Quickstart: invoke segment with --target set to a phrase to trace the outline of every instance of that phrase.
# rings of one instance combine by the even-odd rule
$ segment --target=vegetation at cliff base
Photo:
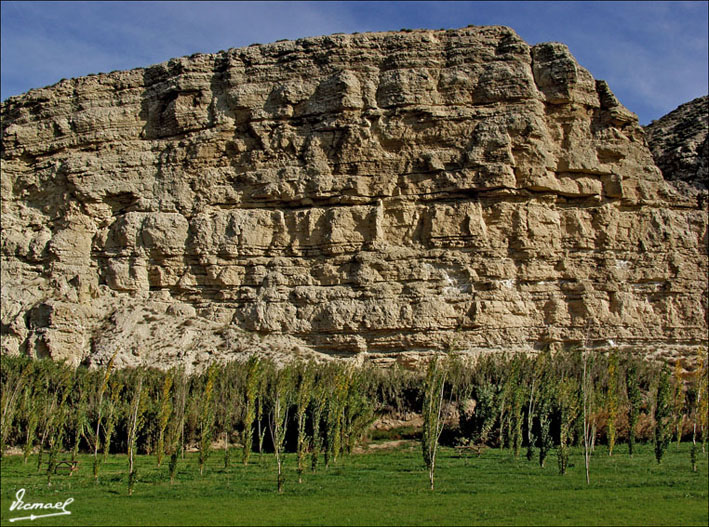
[[[8,521],[11,504],[20,488],[39,503],[70,497],[77,503],[61,524],[490,524],[707,524],[707,377],[709,361],[702,347],[695,356],[674,365],[648,361],[629,354],[570,351],[529,355],[491,354],[472,357],[444,353],[419,370],[357,366],[346,361],[277,363],[259,359],[217,365],[189,374],[183,369],[114,369],[112,363],[95,369],[72,369],[53,361],[2,357],[1,384],[2,522]],[[71,463],[79,469],[73,475],[65,474]]]

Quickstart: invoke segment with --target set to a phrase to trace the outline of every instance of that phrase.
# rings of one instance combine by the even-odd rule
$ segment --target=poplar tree
[[[256,419],[258,442],[258,448],[259,456],[262,456],[263,452],[263,445],[267,428],[264,424],[265,417],[264,416],[264,406],[267,396],[267,381],[263,366],[262,366],[260,370],[258,388],[258,394],[256,400]]]
[[[31,384],[27,384],[25,389],[22,403],[24,416],[26,416],[25,445],[23,449],[23,463],[26,464],[35,444],[37,433],[41,418],[42,408],[46,395],[41,389],[41,378],[38,374]]]
[[[539,466],[544,469],[546,459],[549,451],[553,445],[553,440],[551,432],[551,424],[553,409],[555,403],[556,395],[555,391],[557,387],[556,382],[549,371],[543,382],[544,383],[539,392],[539,400],[537,409],[538,429]]]
[[[702,349],[701,347],[697,349],[697,358],[698,364],[697,368],[698,382],[698,415],[697,424],[700,430],[702,445],[702,452],[706,453],[706,447],[709,424],[709,357],[707,357],[708,348]]]
[[[509,414],[510,414],[512,394],[514,389],[514,372],[510,375],[506,376],[502,385],[502,389],[497,398],[498,409],[499,433],[499,440],[500,448],[509,447],[510,445],[510,419]],[[507,425],[508,432],[505,436],[505,425]],[[505,364],[505,369],[509,368],[509,364]]]
[[[440,365],[436,357],[429,361],[423,387],[424,393],[423,408],[422,412],[423,420],[422,445],[424,463],[429,473],[430,490],[434,490],[434,483],[437,451],[439,439],[444,426],[443,406],[444,388],[446,377],[446,369]]]
[[[578,414],[578,384],[574,379],[567,377],[559,382],[557,390],[557,404],[559,415],[560,426],[559,435],[559,446],[557,451],[559,468],[559,474],[564,475],[567,471],[569,455],[569,449],[568,445],[574,422]]]
[[[208,369],[206,376],[206,384],[202,399],[202,403],[200,407],[199,427],[200,431],[199,452],[199,467],[200,475],[203,475],[204,466],[211,452],[212,435],[214,424],[214,391],[215,377],[217,373],[217,365],[213,363]]]
[[[178,461],[181,452],[183,451],[185,414],[189,392],[189,381],[182,367],[175,370],[173,384],[174,388],[173,393],[173,406],[174,410],[167,429],[166,450],[170,457],[169,464],[169,471],[170,485],[174,484]]]
[[[278,493],[282,493],[284,481],[283,473],[284,445],[289,410],[293,394],[293,381],[291,368],[287,367],[278,368],[274,366],[270,371],[271,380],[269,390],[270,400],[269,429],[274,449],[275,458],[277,465],[277,485]]]
[[[595,428],[592,423],[592,419],[594,396],[594,382],[592,370],[593,362],[589,356],[591,351],[585,350],[580,351],[582,366],[582,378],[581,385],[583,417],[584,459],[587,485],[590,485],[590,458],[593,440],[592,434],[595,437]]]
[[[225,469],[229,467],[230,463],[230,441],[233,425],[234,415],[241,406],[237,401],[237,383],[238,379],[237,372],[238,363],[232,362],[225,365],[221,374],[217,380],[216,397],[217,403],[217,420],[223,438],[224,448],[224,455],[223,460]]]
[[[73,444],[71,460],[76,462],[77,458],[81,439],[85,435],[85,431],[89,426],[87,414],[87,389],[86,382],[88,379],[82,379],[78,374],[74,387],[75,395],[78,395],[78,401],[74,400],[73,403],[75,407],[73,418],[74,440]]]
[[[690,448],[690,457],[692,469],[695,473],[697,470],[697,456],[698,452],[697,439],[697,429],[701,427],[703,423],[707,418],[707,403],[706,405],[707,392],[706,363],[702,355],[701,348],[699,348],[695,368],[692,374],[687,393],[687,400],[692,427],[692,444]]]
[[[608,414],[607,427],[609,450],[609,456],[613,456],[612,455],[616,440],[616,423],[618,411],[618,384],[617,380],[618,374],[618,357],[616,352],[612,351],[608,357],[608,363],[607,367],[608,373],[607,400],[607,408]]]
[[[521,448],[523,435],[522,430],[523,421],[522,412],[524,401],[524,387],[522,383],[521,373],[518,369],[512,392],[510,417],[511,427],[511,440],[514,457],[519,457]]]
[[[28,361],[21,370],[14,368],[6,368],[9,372],[0,393],[0,459],[4,454],[6,442],[12,427],[20,396],[26,384],[30,380],[33,367],[32,362]]]
[[[348,377],[343,367],[336,365],[330,372],[329,379],[329,391],[326,408],[326,438],[325,461],[326,469],[331,463],[336,462],[342,446],[342,422],[346,396],[348,389]]]
[[[639,385],[637,367],[636,362],[631,362],[626,369],[626,383],[627,387],[629,408],[628,409],[628,424],[629,428],[628,435],[628,444],[629,454],[632,458],[636,432],[636,427],[642,402],[642,394]]]
[[[356,443],[360,439],[374,419],[374,414],[373,407],[365,391],[363,384],[364,380],[361,370],[350,369],[348,373],[348,384],[343,413],[342,440],[343,448],[346,454],[351,454]]]
[[[106,413],[105,434],[103,446],[103,461],[105,462],[110,451],[111,441],[119,415],[121,411],[121,403],[120,396],[124,386],[122,381],[116,379],[110,380],[110,395],[106,405]]]
[[[38,427],[38,445],[37,472],[41,472],[45,444],[48,436],[51,430],[53,416],[56,409],[57,401],[55,390],[52,387],[52,380],[55,375],[55,371],[50,370],[52,363],[49,361],[40,361],[37,365],[37,375],[40,380],[40,389],[42,396],[41,412]]]
[[[698,407],[699,396],[697,388],[698,388],[697,383],[691,381],[687,388],[686,397],[686,402],[688,410],[688,416],[690,423],[692,426],[692,443],[690,447],[690,457],[691,467],[693,472],[697,472],[697,444],[696,440],[697,416],[696,414]]]
[[[547,353],[542,353],[535,357],[532,369],[529,391],[529,396],[527,412],[527,443],[528,441],[526,456],[528,461],[532,460],[534,456],[534,446],[537,439],[534,430],[534,417],[536,413],[536,406],[538,398],[538,384],[542,378],[544,366],[546,363]]]
[[[672,404],[672,398],[669,374],[664,368],[660,376],[657,392],[655,414],[655,455],[658,463],[661,463],[662,458],[671,440],[672,430],[671,432]]]
[[[129,420],[127,426],[127,450],[129,466],[128,491],[129,496],[132,496],[137,477],[137,469],[135,459],[137,447],[137,439],[139,434],[143,427],[144,421],[144,414],[147,407],[148,397],[143,387],[143,375],[140,371],[136,384],[133,388],[133,394],[129,412]]]
[[[242,459],[243,465],[248,465],[248,463],[253,446],[253,429],[254,421],[257,416],[257,405],[261,396],[260,391],[262,384],[261,380],[264,374],[261,361],[257,357],[251,356],[246,364],[246,374],[244,390],[244,413],[242,437],[243,452]],[[258,450],[261,451],[261,445]]]
[[[302,476],[305,466],[305,459],[308,442],[305,428],[306,420],[306,413],[313,395],[314,375],[312,364],[307,364],[298,369],[298,381],[295,398],[296,402],[297,436],[297,463],[298,481],[302,484]]]
[[[100,436],[102,420],[103,406],[103,397],[109,381],[114,364],[115,358],[117,354],[117,350],[115,351],[108,363],[99,388],[97,399],[97,410],[98,414],[96,426],[93,436],[94,450],[93,470],[94,480],[97,484],[98,480],[100,461],[98,456],[98,452],[100,447]]]
[[[685,394],[683,388],[683,380],[682,375],[683,369],[681,359],[677,359],[672,379],[672,412],[674,428],[677,442],[677,447],[679,447],[681,442],[684,419]]]
[[[324,442],[321,430],[321,423],[327,403],[327,389],[326,380],[321,374],[317,378],[315,382],[313,394],[311,401],[310,411],[312,427],[311,444],[311,471],[316,472],[320,454],[322,451]]]
[[[165,375],[160,393],[158,417],[158,433],[156,454],[157,458],[157,466],[160,467],[165,453],[165,432],[173,410],[172,401],[172,389],[174,381],[173,371],[169,371]]]
[[[54,398],[56,402],[54,410],[49,416],[48,431],[47,437],[49,449],[49,458],[47,472],[48,485],[51,485],[51,478],[56,466],[58,452],[64,447],[65,424],[70,413],[70,409],[67,403],[71,390],[72,384],[71,372],[68,367],[61,366],[59,371],[56,385],[54,387]]]

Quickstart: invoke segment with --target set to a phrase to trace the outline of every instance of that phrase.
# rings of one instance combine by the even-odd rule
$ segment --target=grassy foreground
[[[238,452],[234,451],[232,467],[223,470],[222,452],[212,452],[204,476],[200,478],[195,453],[180,462],[177,481],[171,486],[168,481],[166,464],[157,469],[154,457],[138,456],[139,479],[132,497],[127,496],[127,456],[113,454],[102,467],[99,485],[93,484],[91,456],[80,456],[80,470],[74,476],[55,476],[52,487],[48,489],[46,474],[37,474],[35,456],[24,466],[21,456],[7,456],[2,460],[1,525],[404,525],[708,525],[707,454],[700,454],[698,473],[690,470],[688,444],[670,446],[661,465],[656,464],[651,445],[639,445],[635,457],[629,459],[625,445],[618,445],[612,458],[604,446],[598,447],[591,461],[591,485],[587,487],[581,451],[572,450],[570,471],[564,476],[558,475],[555,452],[551,452],[544,469],[522,457],[514,459],[509,451],[488,449],[479,457],[462,458],[451,448],[440,448],[435,492],[428,490],[428,475],[423,466],[419,442],[407,442],[395,450],[377,449],[343,458],[334,466],[304,475],[303,483],[299,485],[295,471],[295,455],[287,455],[285,492],[279,496],[276,491],[275,461],[272,455],[254,456],[248,468],[238,463]],[[8,510],[19,488],[25,488],[25,503],[63,501],[72,496],[74,502],[67,507],[71,515],[9,523],[9,519],[30,514]]]

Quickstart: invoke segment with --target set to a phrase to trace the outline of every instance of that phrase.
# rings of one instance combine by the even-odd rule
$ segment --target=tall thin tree
[[[129,420],[127,426],[127,450],[129,466],[128,491],[129,496],[132,496],[137,478],[136,453],[138,436],[144,424],[144,413],[147,406],[147,396],[143,387],[143,374],[140,372],[133,388],[133,393],[129,413]]]
[[[174,378],[173,405],[174,411],[168,425],[168,430],[166,442],[167,448],[167,452],[170,456],[169,465],[169,469],[170,485],[174,484],[179,456],[183,452],[185,415],[189,390],[189,380],[183,368],[177,368],[174,372]]]
[[[158,428],[157,449],[156,447],[157,466],[160,467],[165,453],[165,432],[173,410],[172,399],[172,389],[174,381],[174,371],[168,371],[164,377],[159,399]]]
[[[311,443],[310,447],[311,451],[311,469],[314,473],[317,469],[319,458],[323,448],[324,440],[321,430],[321,423],[327,403],[327,395],[328,391],[325,380],[321,374],[315,380],[314,389],[310,407],[310,412],[312,427]]]
[[[302,484],[302,477],[305,467],[305,459],[308,442],[306,432],[306,412],[311,402],[314,379],[314,373],[312,365],[308,363],[299,368],[297,386],[295,395],[297,428],[297,445],[296,449],[297,455],[297,463],[298,481]]]
[[[632,458],[635,441],[637,424],[642,402],[642,393],[639,385],[637,364],[634,360],[626,367],[626,382],[628,397],[628,446],[629,454]]]
[[[609,456],[613,456],[612,455],[616,440],[616,423],[618,412],[618,356],[616,351],[612,350],[609,354],[607,368],[608,374],[607,397],[607,411],[608,413],[607,428],[609,451]]]
[[[94,451],[93,469],[94,481],[98,483],[100,461],[99,458],[98,453],[100,446],[100,438],[102,419],[102,415],[104,410],[103,405],[103,398],[113,369],[114,363],[118,350],[116,350],[110,359],[105,370],[101,384],[99,386],[97,401],[97,410],[98,414],[95,431],[93,435]]]
[[[557,452],[558,456],[559,472],[562,476],[566,473],[569,459],[569,442],[573,425],[578,413],[578,383],[573,377],[566,377],[559,382],[557,390],[557,406],[559,414],[559,446]]]
[[[288,367],[279,367],[272,366],[270,370],[270,375],[271,379],[269,392],[270,398],[269,429],[273,445],[275,457],[277,465],[277,485],[278,493],[282,493],[284,481],[283,472],[284,450],[284,442],[286,434],[286,429],[288,421],[288,415],[292,397],[293,387],[292,370]]]
[[[682,438],[682,433],[684,421],[684,415],[685,399],[683,375],[683,368],[681,359],[677,359],[674,370],[672,380],[672,393],[673,413],[673,426],[677,443],[678,449]]]
[[[422,447],[424,462],[429,473],[430,490],[434,490],[436,459],[439,441],[444,425],[443,405],[444,397],[444,388],[447,372],[446,368],[439,363],[438,358],[433,358],[428,364],[424,385],[424,396],[422,414],[423,420]]]
[[[28,361],[20,371],[14,368],[6,368],[9,371],[8,378],[4,384],[0,394],[0,459],[4,455],[5,445],[11,429],[20,397],[26,384],[30,380],[33,367],[33,363]]]
[[[661,463],[665,451],[670,443],[672,433],[671,429],[672,425],[672,397],[669,374],[663,369],[660,376],[657,392],[655,410],[655,455],[658,463]]]
[[[592,430],[594,430],[592,419],[594,395],[594,381],[592,371],[592,357],[590,357],[590,350],[586,349],[581,351],[582,371],[582,382],[581,387],[582,395],[583,417],[584,423],[583,427],[584,449],[584,456],[586,479],[587,485],[590,485],[590,460],[592,444]]]
[[[213,427],[215,415],[214,402],[214,392],[215,378],[217,374],[218,366],[214,363],[207,369],[206,380],[206,384],[202,399],[200,410],[199,426],[200,430],[199,455],[199,467],[200,475],[203,475],[204,467],[211,452]]]
[[[261,379],[263,375],[263,366],[259,358],[252,355],[247,362],[246,367],[246,374],[244,390],[244,412],[242,438],[243,452],[242,459],[243,465],[248,465],[249,460],[253,446],[253,435],[254,421],[257,416],[257,400],[260,396]]]
[[[122,381],[118,379],[112,379],[110,382],[110,394],[106,406],[106,413],[105,432],[103,446],[103,462],[105,462],[110,452],[112,437],[122,408],[121,401],[121,395],[124,385]]]

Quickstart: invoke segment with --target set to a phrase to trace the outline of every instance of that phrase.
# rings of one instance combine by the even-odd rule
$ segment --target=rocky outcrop
[[[656,163],[661,170],[666,180],[686,182],[705,190],[709,188],[709,96],[703,96],[680,106],[669,114],[653,122],[645,128],[648,143]]]
[[[118,352],[118,363],[200,364],[254,350],[383,358],[405,353],[452,349],[523,349],[579,343],[635,346],[647,351],[675,352],[707,341],[707,217],[697,189],[681,193],[666,183],[652,159],[636,117],[618,102],[605,82],[594,80],[561,43],[528,45],[507,27],[470,27],[460,30],[338,35],[283,42],[182,58],[147,68],[72,79],[7,100],[2,105],[2,350],[96,364]]]

